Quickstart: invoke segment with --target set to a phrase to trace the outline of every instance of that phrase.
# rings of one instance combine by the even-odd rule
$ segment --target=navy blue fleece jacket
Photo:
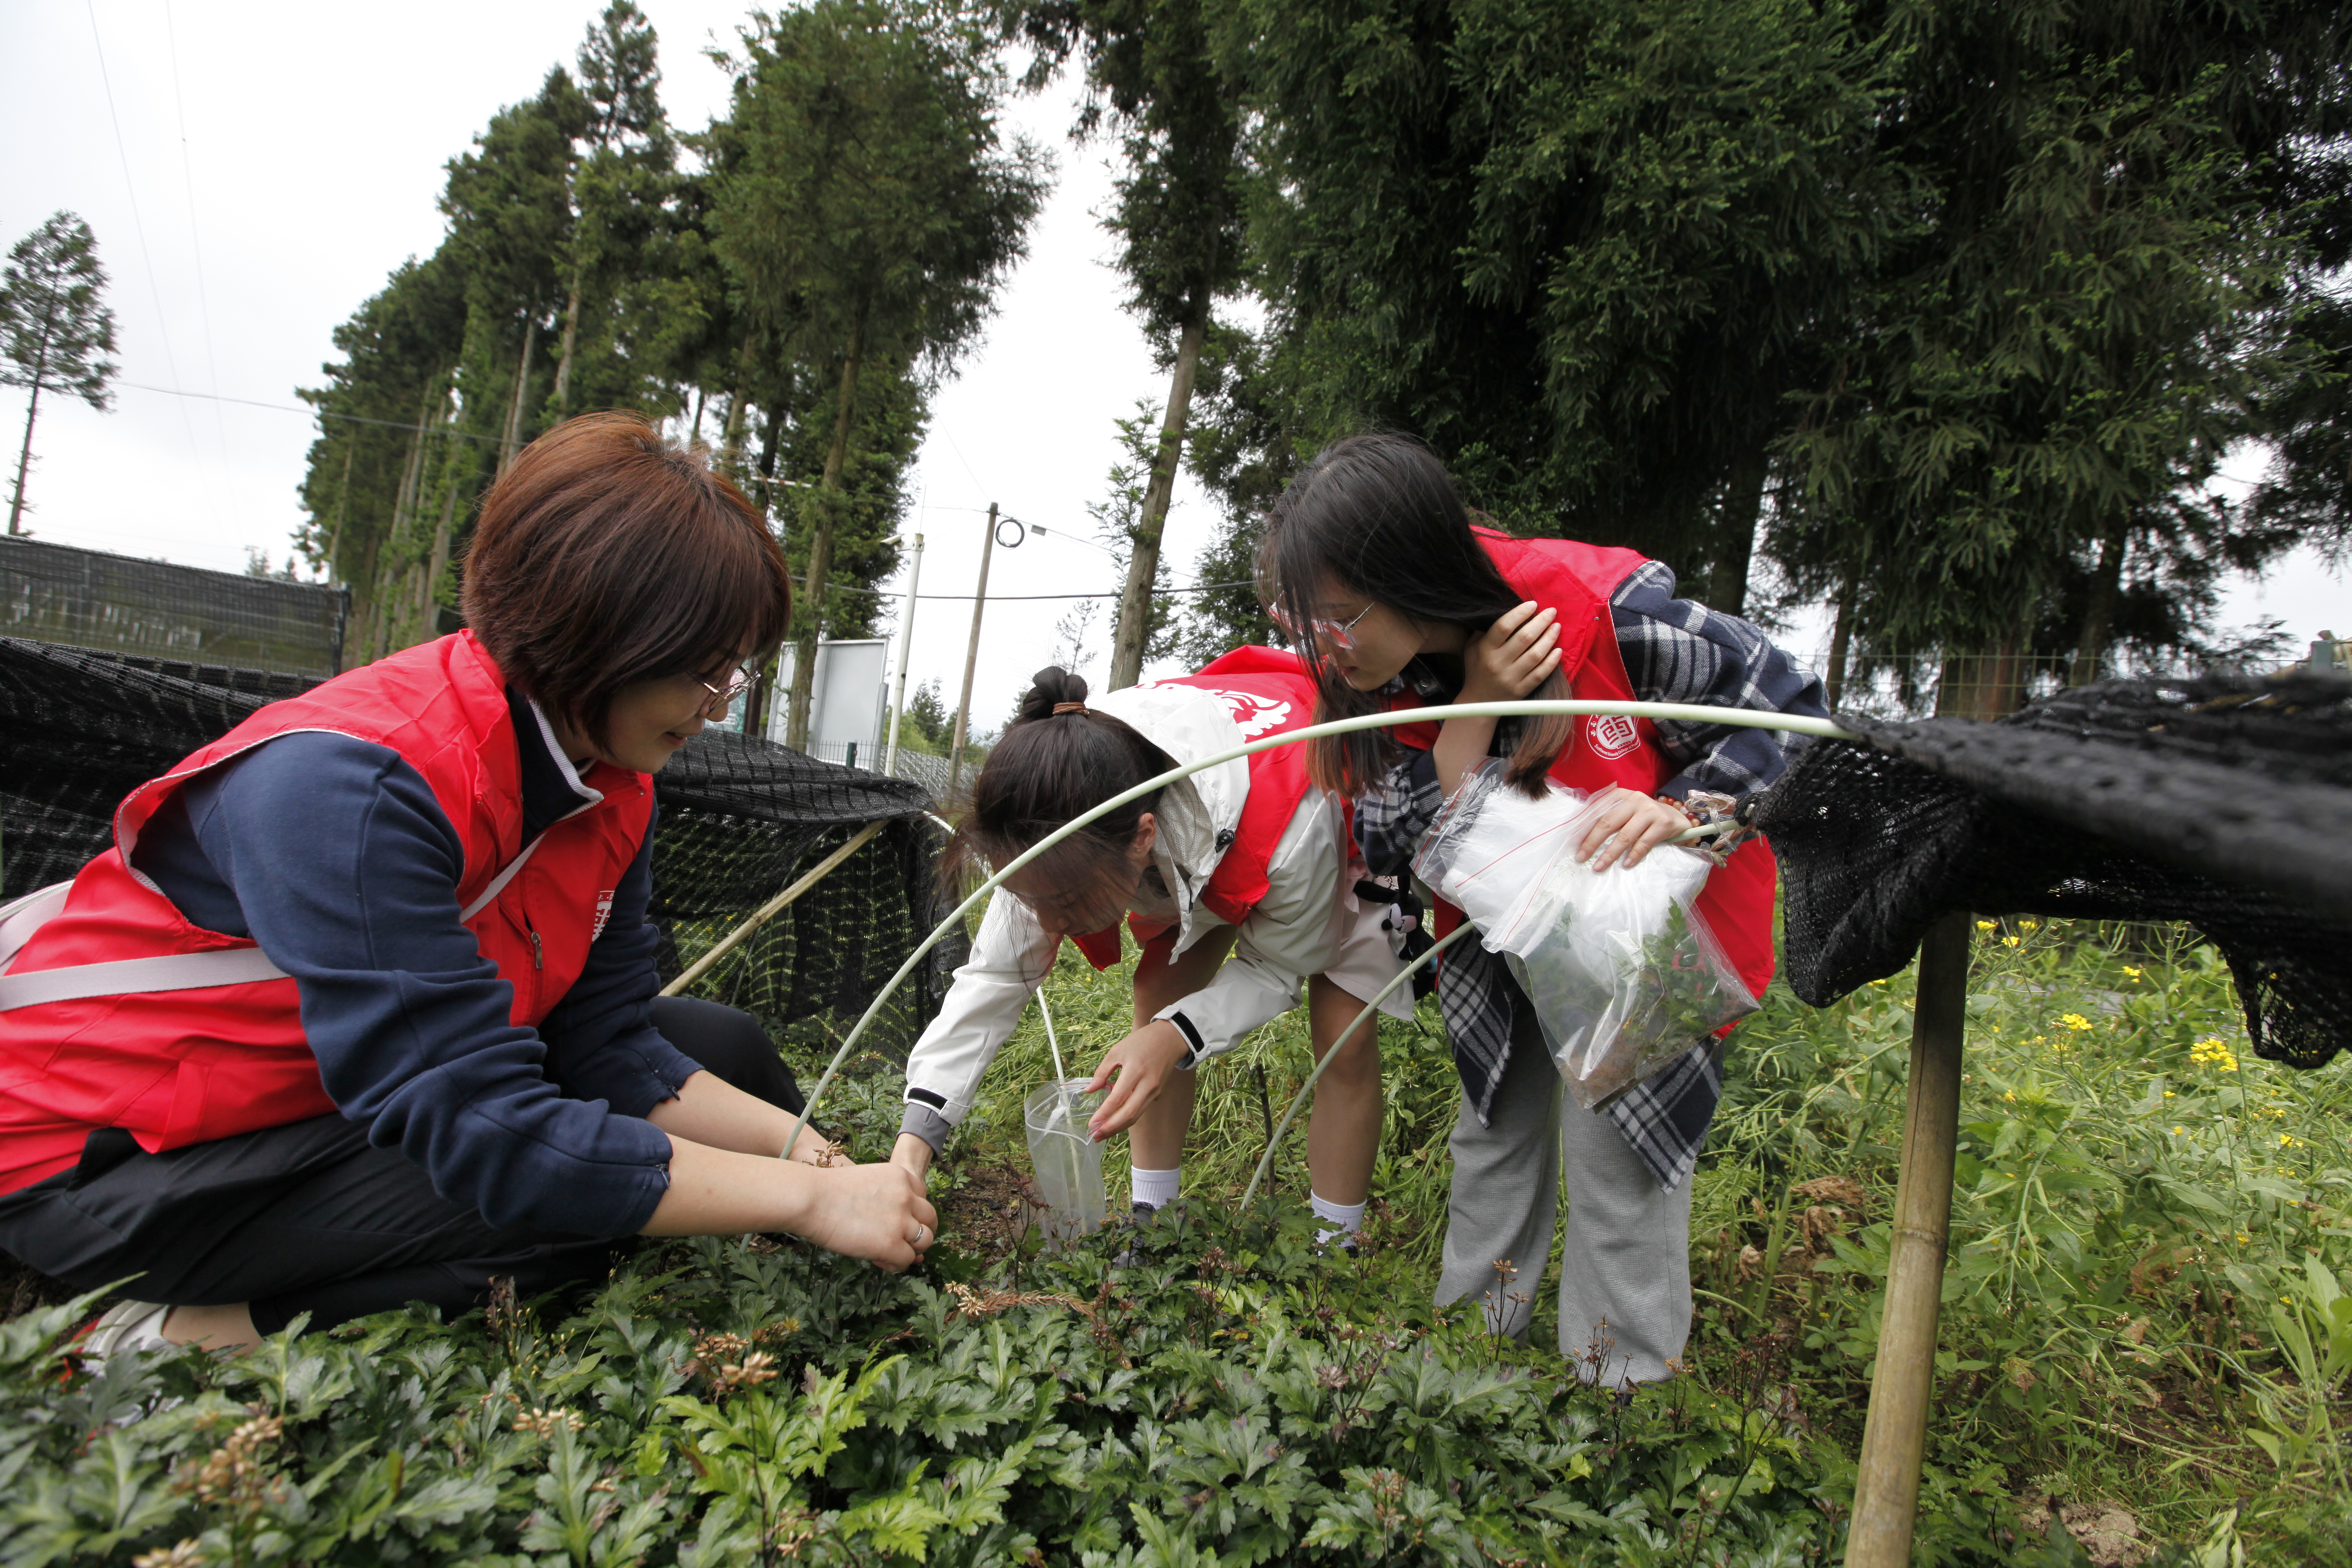
[[[651,835],[616,889],[613,909],[577,982],[536,1030],[509,1023],[512,993],[457,918],[461,842],[422,777],[389,748],[338,735],[301,731],[275,739],[179,789],[139,839],[133,860],[190,920],[211,930],[250,938],[298,983],[302,1022],[329,1096],[379,1146],[397,1145],[424,1169],[443,1198],[476,1206],[490,1223],[593,1236],[639,1231],[667,1188],[668,1137],[642,1118],[698,1069],[652,1026],[656,933],[647,921]],[[521,755],[526,840],[585,801],[528,703],[510,695]]]

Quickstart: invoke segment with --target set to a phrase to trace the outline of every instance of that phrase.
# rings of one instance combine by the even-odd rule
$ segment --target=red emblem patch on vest
[[[1612,714],[1587,715],[1586,740],[1591,749],[1601,758],[1613,759],[1631,753],[1640,743],[1640,735],[1636,721],[1629,716]]]
[[[615,898],[616,889],[608,889],[600,890],[596,902],[591,940],[592,943],[600,938],[608,921]]]

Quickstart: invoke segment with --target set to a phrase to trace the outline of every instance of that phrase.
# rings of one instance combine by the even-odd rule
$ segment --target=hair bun
[[[1083,678],[1056,666],[1042,669],[1034,674],[1032,687],[1024,695],[1019,705],[1018,721],[1024,722],[1052,716],[1057,704],[1085,701],[1089,687]]]

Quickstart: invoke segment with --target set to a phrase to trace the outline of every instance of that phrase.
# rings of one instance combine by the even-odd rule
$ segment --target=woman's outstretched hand
[[[937,1237],[938,1214],[924,1194],[922,1181],[895,1161],[870,1164],[842,1166],[818,1172],[821,1181],[812,1194],[800,1235],[832,1251],[870,1261],[889,1271],[901,1271],[920,1258]]]
[[[1455,700],[1462,703],[1511,700],[1522,698],[1540,685],[1559,664],[1558,612],[1528,600],[1503,615],[1468,646],[1464,655],[1465,684]]]
[[[1188,1041],[1177,1025],[1163,1020],[1147,1024],[1132,1032],[1107,1052],[1087,1087],[1091,1093],[1113,1086],[1089,1121],[1089,1135],[1097,1143],[1129,1127],[1159,1095],[1188,1047]]]
[[[1689,818],[1677,807],[1619,785],[1576,849],[1576,858],[1597,873],[1621,861],[1627,868],[1640,864],[1651,848],[1681,834],[1690,826]]]
[[[924,1195],[923,1182],[900,1163],[819,1166],[703,1145],[672,1131],[667,1186],[640,1234],[650,1236],[740,1235],[745,1232],[789,1231],[840,1254],[868,1260],[895,1272],[916,1262],[935,1239],[939,1215]]]

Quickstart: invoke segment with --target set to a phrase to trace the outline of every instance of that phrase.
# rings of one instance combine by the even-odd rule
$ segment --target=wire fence
[[[0,536],[0,635],[194,667],[326,677],[341,672],[349,602],[348,590],[142,560],[21,537]]]

